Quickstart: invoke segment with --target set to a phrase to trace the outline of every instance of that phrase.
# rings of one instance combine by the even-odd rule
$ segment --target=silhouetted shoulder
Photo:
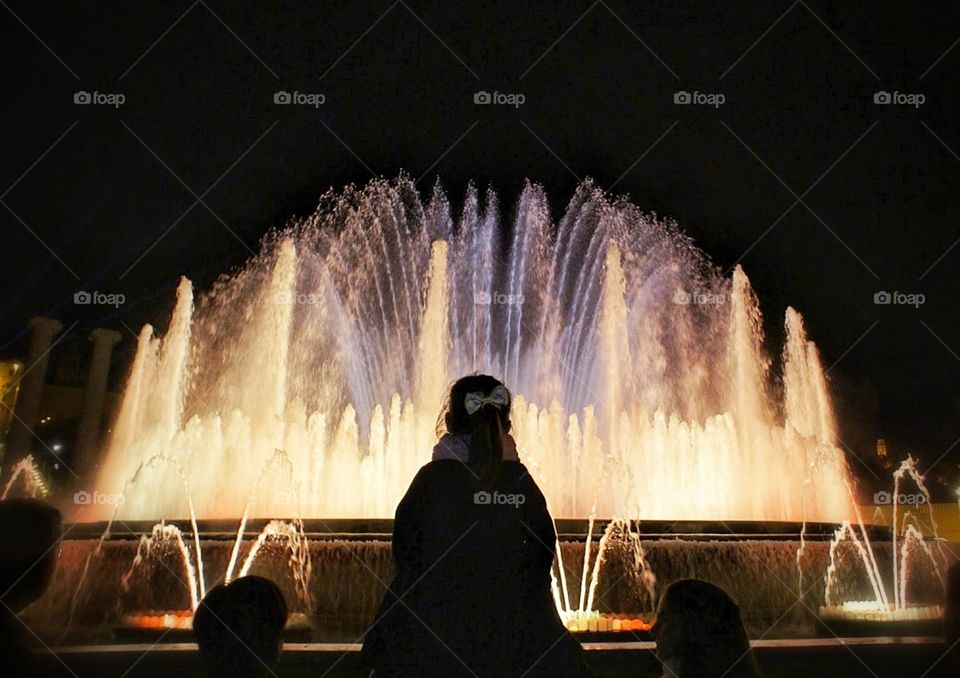
[[[453,459],[432,460],[421,468],[411,483],[411,488],[436,481],[449,481],[455,478],[461,478],[473,481],[478,480],[476,475],[468,465],[461,461]],[[520,461],[506,461],[502,463],[500,476],[501,480],[514,484],[528,486],[541,500],[543,496],[528,468]]]
[[[464,462],[453,459],[443,459],[441,460],[433,460],[421,467],[411,483],[411,488],[441,482],[446,483],[455,482],[459,479],[464,482],[472,480],[476,478],[475,474]]]
[[[431,475],[442,475],[463,470],[469,471],[467,464],[462,461],[455,459],[440,459],[431,461],[422,466],[416,477],[423,475],[428,477]]]
[[[545,499],[535,479],[529,470],[522,462],[517,461],[515,462],[505,462],[503,465],[504,473],[511,474],[513,482],[522,487],[524,492],[530,495],[527,499],[531,499],[539,504],[546,504]]]

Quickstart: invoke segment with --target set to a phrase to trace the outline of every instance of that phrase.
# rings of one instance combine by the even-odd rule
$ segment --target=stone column
[[[119,332],[98,327],[89,336],[89,340],[93,343],[84,397],[82,415],[78,427],[73,460],[73,471],[82,478],[94,469],[98,461],[98,455],[100,447],[102,418],[113,347],[122,338]]]
[[[21,379],[19,392],[7,447],[6,464],[14,463],[23,457],[30,451],[33,441],[33,430],[39,420],[40,408],[45,382],[50,350],[54,336],[62,330],[62,324],[53,318],[36,317],[29,322],[33,331],[24,373]]]

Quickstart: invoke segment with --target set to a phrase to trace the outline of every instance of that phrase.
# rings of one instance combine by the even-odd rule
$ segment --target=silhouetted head
[[[287,606],[281,591],[273,581],[257,576],[245,576],[225,585],[219,585],[209,591],[195,612],[193,627],[203,663],[210,678],[247,678],[258,676],[275,675],[282,646],[282,634],[287,618]]]
[[[503,458],[504,438],[511,429],[510,412],[513,398],[502,382],[490,375],[470,375],[461,378],[452,385],[448,400],[441,415],[446,434],[470,435],[470,464],[484,484],[489,484],[498,478]]]
[[[61,514],[58,510],[40,501],[31,499],[8,499],[0,502],[0,593],[3,603],[13,611],[18,612],[42,595],[50,583],[59,553],[62,524]]]
[[[667,589],[660,602],[653,631],[657,644],[656,656],[669,668],[664,675],[680,678],[745,678],[759,675],[741,619],[738,607],[722,588],[704,581],[693,579],[684,579],[673,583]]]

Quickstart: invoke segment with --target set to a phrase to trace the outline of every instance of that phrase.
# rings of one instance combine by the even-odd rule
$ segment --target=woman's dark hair
[[[502,435],[511,431],[510,413],[512,397],[501,381],[489,375],[477,374],[462,377],[452,385],[449,396],[438,422],[438,434],[470,435],[470,447],[469,464],[485,486],[492,485],[499,476],[503,459],[503,448]],[[507,403],[498,407],[487,402],[472,414],[467,411],[466,400],[468,394],[479,393],[488,397],[497,387],[503,388],[507,396]]]
[[[684,579],[672,583],[665,592],[658,608],[655,632],[657,640],[657,654],[663,660],[670,659],[675,663],[671,668],[679,678],[757,678],[760,674],[745,631],[738,606],[722,588],[705,581],[694,579]]]

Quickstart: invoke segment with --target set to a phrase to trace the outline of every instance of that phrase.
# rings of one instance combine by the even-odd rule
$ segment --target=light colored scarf
[[[433,449],[432,461],[445,460],[455,460],[465,463],[469,462],[470,446],[470,434],[451,434],[443,435]],[[512,436],[507,434],[504,441],[503,461],[519,461],[516,445]]]

